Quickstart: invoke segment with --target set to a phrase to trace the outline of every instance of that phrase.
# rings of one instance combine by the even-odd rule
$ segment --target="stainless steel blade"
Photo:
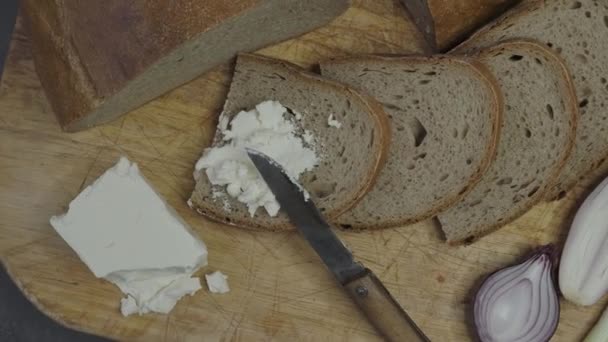
[[[418,29],[422,34],[431,52],[437,52],[437,44],[435,30],[435,26],[433,16],[429,7],[427,1],[413,0],[400,0],[406,8]]]
[[[334,274],[340,283],[344,284],[355,277],[365,272],[365,268],[360,264],[354,261],[352,254],[338,238],[327,223],[320,212],[311,200],[306,200],[303,193],[297,185],[292,182],[278,163],[260,152],[248,149],[248,155],[274,194],[281,207],[287,214],[291,221],[306,239],[327,266]]]

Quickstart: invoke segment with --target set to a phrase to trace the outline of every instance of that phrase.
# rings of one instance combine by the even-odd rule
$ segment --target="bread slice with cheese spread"
[[[504,118],[495,161],[473,190],[455,206],[439,214],[438,219],[449,243],[470,242],[516,219],[538,202],[554,185],[571,152],[575,139],[578,114],[575,92],[568,70],[557,54],[536,41],[514,40],[496,45],[481,52],[478,57],[497,77],[505,98]]]
[[[324,62],[320,64],[323,76],[345,83],[378,99],[383,105],[391,120],[392,138],[387,164],[381,172],[376,184],[357,206],[337,219],[341,226],[357,229],[393,227],[416,222],[430,217],[455,203],[477,183],[493,158],[502,115],[502,97],[495,79],[481,63],[462,58],[445,56],[427,57],[390,57],[366,56]]]
[[[381,105],[370,97],[363,95],[344,85],[324,79],[287,62],[251,54],[243,54],[238,56],[232,82],[221,116],[230,120],[240,111],[253,109],[258,104],[268,100],[278,101],[296,117],[301,130],[311,132],[314,137],[314,143],[319,162],[317,166],[301,175],[299,182],[309,193],[316,206],[331,220],[352,207],[369,191],[386,159],[390,136],[387,117]],[[227,195],[224,188],[211,184],[203,169],[196,174],[197,182],[189,202],[190,206],[201,214],[222,222],[247,228],[275,230],[292,228],[283,211],[273,218],[259,208],[252,217],[246,205]],[[218,129],[212,146],[220,146],[225,143],[222,136],[222,131]]]

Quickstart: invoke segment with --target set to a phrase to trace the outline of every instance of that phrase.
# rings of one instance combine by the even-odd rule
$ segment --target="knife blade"
[[[282,210],[286,212],[290,220],[306,239],[338,281],[350,295],[359,308],[382,335],[389,341],[430,341],[428,339],[374,274],[360,263],[355,261],[352,254],[335,234],[318,209],[311,200],[306,198],[300,186],[290,179],[281,166],[269,157],[258,151],[247,149],[248,155],[279,203]]]
[[[287,214],[293,223],[310,244],[339,282],[343,284],[354,277],[365,272],[365,268],[360,264],[354,261],[352,254],[337,237],[323,218],[321,214],[311,200],[306,200],[304,194],[299,187],[292,182],[285,174],[280,166],[267,157],[255,151],[248,150],[249,156],[275,196],[281,207]]]
[[[413,20],[416,26],[428,45],[429,53],[436,53],[438,50],[435,29],[435,24],[434,19],[428,4],[427,0],[401,0],[409,15],[411,20]]]

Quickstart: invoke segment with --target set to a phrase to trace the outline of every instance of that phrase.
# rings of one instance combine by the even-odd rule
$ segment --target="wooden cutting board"
[[[229,81],[230,65],[222,66],[110,124],[73,135],[62,132],[54,118],[35,73],[27,37],[18,24],[0,90],[0,259],[26,295],[43,311],[60,322],[74,328],[122,340],[147,341],[376,341],[379,336],[353,305],[302,238],[293,232],[271,233],[246,231],[211,222],[193,213],[185,203],[193,186],[192,171],[194,163],[211,140]],[[199,234],[209,248],[209,265],[201,272],[220,270],[228,275],[232,292],[216,296],[202,289],[193,297],[184,298],[168,316],[153,314],[123,318],[119,312],[120,291],[110,283],[95,278],[48,223],[50,216],[65,211],[67,205],[81,190],[115,162],[121,154],[137,162],[154,186]],[[339,232],[340,237],[352,248],[356,257],[373,270],[433,341],[465,341],[471,339],[465,317],[470,307],[471,290],[483,275],[515,261],[535,246],[551,242],[563,244],[574,207],[592,181],[592,177],[559,202],[539,205],[518,221],[470,246],[449,248],[442,241],[438,229],[428,222],[402,228],[371,232]],[[397,0],[358,0],[349,11],[329,26],[301,37],[261,51],[265,55],[280,57],[308,67],[321,58],[352,53],[411,53],[421,49],[410,24]],[[579,308],[562,300],[561,321],[553,341],[574,341],[581,338],[597,318],[606,302],[587,308]]]

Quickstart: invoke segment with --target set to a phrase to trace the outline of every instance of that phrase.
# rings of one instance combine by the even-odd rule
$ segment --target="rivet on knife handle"
[[[345,284],[344,287],[367,318],[383,336],[387,341],[430,341],[407,314],[374,274],[367,268],[364,275]]]

